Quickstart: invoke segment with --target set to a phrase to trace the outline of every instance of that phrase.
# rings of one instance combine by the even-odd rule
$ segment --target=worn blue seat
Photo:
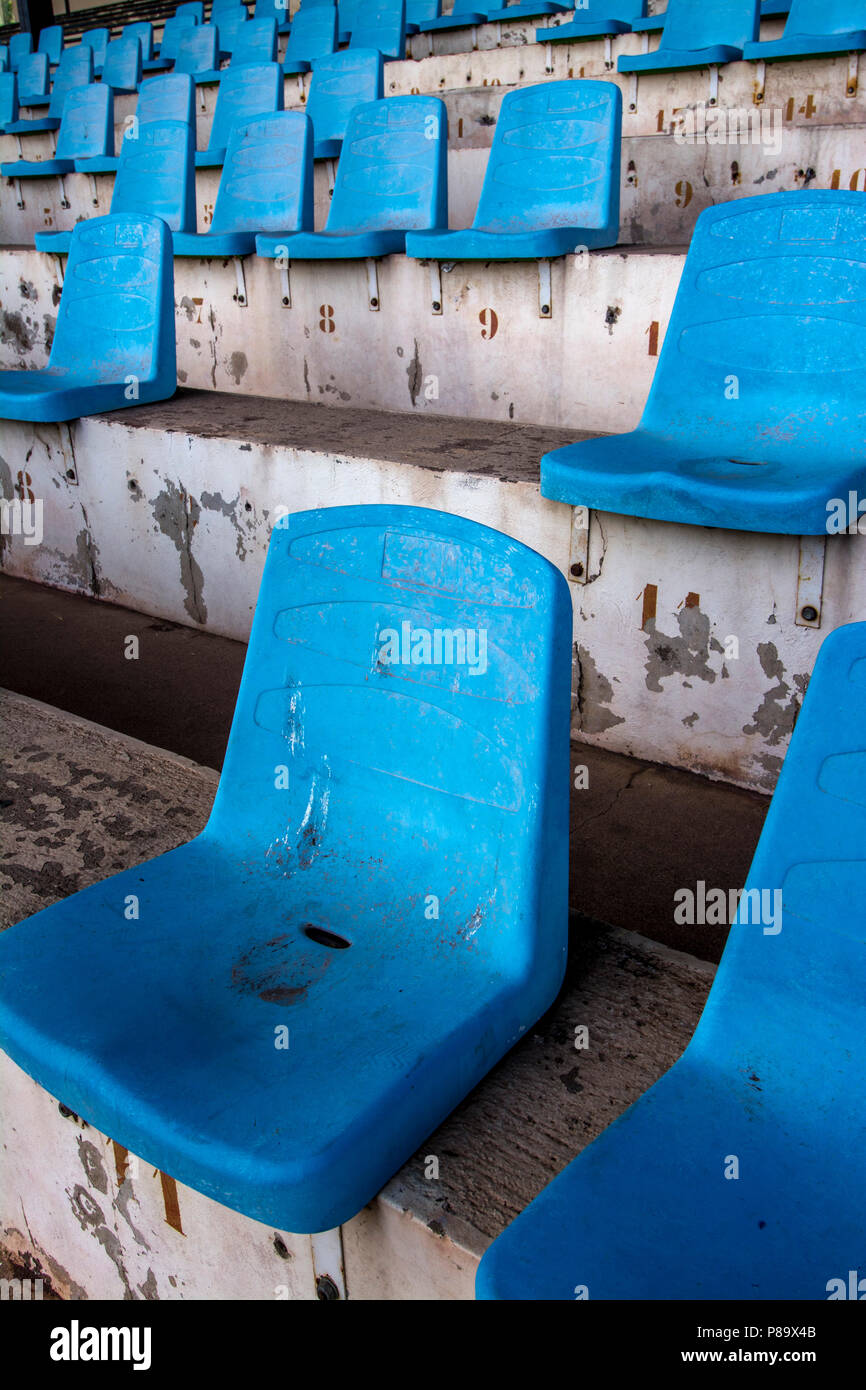
[[[110,39],[110,30],[106,27],[98,27],[86,31],[82,34],[81,41],[82,46],[90,47],[93,59],[93,68],[96,73],[100,73],[104,63],[107,46]]]
[[[273,19],[277,26],[278,33],[283,34],[291,32],[291,22],[289,18],[289,0],[256,0],[254,15],[255,20]],[[329,0],[332,5],[335,0]]]
[[[0,1043],[13,1060],[78,1115],[153,1166],[249,1217],[295,1233],[327,1230],[351,1219],[553,1001],[563,976],[567,935],[568,752],[572,621],[566,582],[555,566],[510,537],[454,515],[408,507],[367,505],[298,513],[272,535],[225,764],[208,827],[191,843],[74,895],[0,934]],[[142,930],[131,930],[123,912],[133,897]]]
[[[137,92],[142,80],[142,67],[141,44],[137,37],[122,37],[112,41],[108,45],[102,71],[101,80],[103,84],[112,88],[116,94],[129,94]]]
[[[558,449],[541,459],[541,492],[547,498],[618,513],[727,529],[801,535],[826,534],[827,499],[866,489],[862,420],[866,410],[864,330],[866,309],[866,199],[860,193],[804,190],[763,195],[707,209],[698,219],[647,404],[638,428],[627,434],[593,439]]]
[[[19,160],[0,164],[0,172],[5,178],[26,179],[65,175],[74,171],[101,172],[101,161],[114,152],[114,106],[112,90],[102,84],[93,84],[71,89],[66,98],[54,158],[38,161]],[[96,161],[96,168],[92,167],[91,161]]]
[[[50,103],[51,95],[49,77],[49,67],[47,55],[38,53],[25,56],[20,62],[17,69],[17,85],[19,106],[34,107]],[[13,133],[23,133],[36,127],[35,120],[22,120],[18,123],[20,130]],[[49,129],[57,127],[46,126],[40,128]]]
[[[615,244],[618,239],[622,102],[619,90],[613,83],[579,79],[545,83],[507,93],[502,102],[473,227],[465,230],[409,233],[406,254],[417,259],[452,260],[541,259]]]
[[[185,0],[185,2],[176,7],[175,14],[190,20],[195,26],[205,23],[204,10],[204,4],[199,0]],[[218,0],[212,6],[213,14],[221,7]],[[229,1],[234,4],[234,0]]]
[[[4,132],[18,122],[17,75],[10,71],[8,72],[0,72],[0,131]]]
[[[747,60],[773,61],[799,59],[815,56],[866,50],[866,4],[861,0],[791,0],[791,7],[782,37],[776,40],[746,44],[743,55]]]
[[[441,8],[442,0],[407,0],[406,7],[406,32],[408,36],[418,32],[423,21],[433,20],[441,17]]]
[[[175,14],[165,21],[158,54],[150,59],[143,61],[144,72],[163,71],[175,62],[181,41],[185,34],[197,26],[197,21],[192,14]]]
[[[40,370],[0,372],[0,418],[39,422],[62,421],[143,402],[168,399],[176,389],[175,338],[171,236],[164,222],[155,217],[127,214],[114,214],[81,222],[74,228],[48,366]]]
[[[197,85],[219,82],[221,78],[220,67],[220,57],[221,49],[219,31],[216,24],[209,24],[189,27],[181,35],[173,68],[175,72],[187,73],[192,76]]]
[[[333,4],[309,6],[309,0],[305,0],[303,8],[295,14],[292,24],[282,68],[286,74],[304,73],[310,70],[314,61],[334,53],[337,46],[337,9]]]
[[[250,21],[246,6],[241,3],[235,3],[228,7],[221,9],[218,14],[212,16],[212,23],[218,28],[220,53],[224,56],[230,56],[241,33]]]
[[[230,62],[230,69],[250,64],[276,63],[278,53],[277,22],[272,18],[256,18],[243,25],[240,29],[233,45]]]
[[[156,120],[128,129],[122,141],[111,201],[111,213],[132,216],[144,214],[161,218],[172,231],[196,231],[194,143],[195,127],[183,120]],[[36,232],[35,243],[37,250],[65,255],[70,248],[71,232]]]
[[[124,25],[120,36],[125,39],[136,38],[140,41],[142,64],[150,61],[153,57],[153,24],[149,21],[141,21]]]
[[[86,46],[80,45],[64,49],[50,92],[37,96],[31,93],[29,100],[25,100],[22,77],[19,73],[19,105],[48,106],[47,117],[19,122],[20,133],[59,129],[66,96],[72,89],[92,82],[94,77],[93,52]],[[47,62],[45,55],[36,56]]]
[[[235,68],[229,67],[223,76],[219,89],[207,150],[195,153],[196,167],[220,167],[224,162],[232,126],[238,121],[248,121],[251,117],[283,110],[283,77],[279,64],[274,62]]]
[[[429,33],[476,26],[486,23],[486,11],[478,7],[474,0],[454,0],[452,11],[447,15],[441,15],[437,18],[421,20],[418,24],[418,31]]]
[[[497,5],[486,10],[486,22],[506,22],[514,20],[532,18],[566,12],[572,8],[571,4],[556,3],[552,0],[512,0],[509,4],[508,0],[504,6]]]
[[[18,72],[21,62],[33,53],[32,33],[21,31],[10,36],[8,48],[9,54],[10,69],[14,72]]]
[[[722,64],[742,58],[744,45],[757,38],[760,23],[759,0],[713,0],[712,4],[695,3],[691,0],[669,0],[659,47],[652,53],[636,55],[623,55],[618,58],[618,71],[622,73],[661,72]]]
[[[866,1198],[859,1178],[866,1113],[866,1079],[862,1064],[866,954],[866,761],[862,716],[866,701],[866,623],[836,628],[821,649],[747,880],[747,907],[741,906],[697,1029],[681,1060],[554,1179],[488,1249],[477,1272],[476,1295],[483,1299],[572,1300],[581,1285],[591,1300],[824,1300],[861,1260],[866,1240]]]
[[[379,51],[358,49],[336,54],[316,60],[310,85],[306,109],[314,125],[314,158],[336,158],[339,154],[351,111],[356,105],[383,98],[384,59]]]
[[[271,115],[257,116],[233,123],[210,228],[203,234],[174,233],[173,242],[174,255],[188,257],[231,257],[250,254],[256,250],[256,233],[264,232],[296,233],[314,228],[312,125],[305,112],[280,110]]]
[[[575,12],[575,17],[559,25],[536,30],[537,42],[578,42],[630,32],[644,16],[646,11],[646,0],[587,0],[580,10]]]
[[[278,257],[288,255],[288,260],[371,258],[404,251],[407,231],[447,226],[447,113],[440,98],[412,95],[393,97],[357,106],[352,112],[343,145],[325,230],[317,234],[311,230],[287,237],[282,233],[256,237],[256,250],[261,256]]]
[[[64,35],[62,25],[51,25],[40,31],[37,50],[48,57],[50,66],[55,67],[59,64],[64,45]]]
[[[406,37],[405,0],[367,0],[357,6],[350,41],[350,49],[378,49],[385,59],[396,60],[406,58]]]

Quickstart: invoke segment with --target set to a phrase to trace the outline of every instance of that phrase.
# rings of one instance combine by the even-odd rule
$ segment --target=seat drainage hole
[[[348,949],[352,943],[344,937],[324,929],[308,924],[304,924],[302,930],[307,937],[318,944],[334,949]]]

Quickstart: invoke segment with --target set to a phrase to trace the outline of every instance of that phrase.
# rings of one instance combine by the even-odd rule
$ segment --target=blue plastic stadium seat
[[[101,84],[90,84],[70,90],[66,97],[54,157],[49,160],[4,162],[0,165],[0,172],[5,177],[24,179],[64,175],[73,171],[98,172],[105,157],[114,151],[114,106],[112,90]]]
[[[258,18],[250,21],[241,27],[233,45],[230,63],[231,68],[252,64],[273,63],[277,61],[278,48],[277,27],[276,21],[271,18],[262,19]]]
[[[336,54],[316,60],[310,85],[306,109],[314,125],[314,158],[336,158],[339,154],[351,111],[356,105],[383,98],[383,82],[384,62],[380,51],[358,49]]]
[[[648,400],[638,429],[627,434],[594,439],[555,450],[541,460],[541,492],[550,499],[630,515],[739,530],[800,535],[826,534],[827,499],[866,489],[862,422],[866,409],[864,329],[866,318],[866,199],[861,193],[804,190],[736,200],[704,211],[698,219]]]
[[[91,47],[93,58],[93,68],[96,73],[100,72],[104,63],[107,46],[110,39],[110,30],[106,27],[99,27],[87,31],[82,34],[81,45]]]
[[[307,9],[310,0],[305,0],[304,7],[294,16],[282,68],[286,74],[305,73],[311,69],[313,61],[333,54],[337,46],[337,10],[335,5],[316,5]]]
[[[550,0],[514,0],[504,6],[495,6],[485,11],[487,22],[506,22],[514,20],[533,18],[545,15],[561,13],[572,8],[570,4],[555,3]]]
[[[254,15],[256,20],[273,19],[277,25],[278,33],[283,34],[290,32],[291,24],[289,17],[289,0],[256,0]],[[332,5],[335,0],[329,0]]]
[[[247,9],[244,4],[238,3],[222,9],[213,17],[212,22],[218,29],[220,53],[225,56],[230,56],[241,33],[250,21]]]
[[[17,123],[18,119],[17,78],[16,74],[10,71],[0,73],[0,131],[4,132]]]
[[[759,0],[713,0],[712,4],[696,3],[692,0],[669,0],[659,47],[654,53],[619,56],[618,71],[622,73],[661,72],[722,64],[742,58],[744,44],[757,39],[760,21]]]
[[[150,78],[142,84],[135,112],[139,126],[161,120],[180,121],[195,127],[195,85],[190,75],[177,73],[166,73]],[[110,154],[101,160],[91,160],[87,170],[92,173],[113,173],[118,169],[119,157]]]
[[[176,388],[175,341],[171,236],[164,222],[155,217],[130,214],[94,218],[79,223],[74,229],[49,362],[44,370],[0,371],[0,418],[38,422],[61,421],[141,403],[171,398]]]
[[[220,56],[221,46],[218,27],[212,23],[187,28],[181,35],[174,63],[174,71],[191,75],[197,84],[215,83],[220,81]]]
[[[38,53],[25,56],[20,62],[17,69],[18,100],[20,106],[31,107],[50,103],[51,97],[49,78],[49,67],[47,55]],[[35,121],[23,120],[18,123],[22,129],[21,133],[34,127]]]
[[[32,41],[32,34],[28,32],[17,32],[10,37],[8,46],[9,52],[10,69],[14,72],[18,71],[22,61],[33,53]]]
[[[436,32],[477,26],[486,23],[486,14],[485,10],[478,8],[474,0],[454,0],[452,11],[447,15],[432,19],[422,20],[418,25],[419,32]]]
[[[312,125],[305,112],[280,110],[276,113],[233,123],[211,225],[206,233],[194,235],[174,233],[173,246],[175,256],[216,257],[243,256],[255,251],[257,232],[279,232],[285,235],[314,228]]]
[[[122,141],[111,201],[111,212],[133,216],[146,214],[161,218],[172,231],[196,231],[194,146],[195,128],[185,121],[157,120],[128,129]],[[36,250],[65,255],[69,251],[71,232],[38,232],[35,237]]]
[[[503,98],[474,223],[468,230],[409,233],[405,251],[411,258],[440,260],[496,260],[549,258],[575,251],[578,247],[593,249],[616,244],[618,240],[622,103],[620,91],[613,83],[588,80],[564,80],[511,91]]]
[[[52,25],[40,31],[37,50],[48,57],[50,66],[55,67],[59,64],[64,45],[63,27],[59,25]]]
[[[287,237],[281,234],[256,237],[257,254],[272,257],[287,255],[289,260],[371,258],[405,251],[407,231],[447,226],[447,113],[440,98],[410,95],[393,97],[358,106],[352,111],[337,170],[335,185],[325,230],[319,233],[311,231]]]
[[[283,108],[283,77],[279,64],[274,62],[227,69],[220,84],[207,150],[196,153],[196,167],[218,167],[223,165],[232,128],[237,121],[248,121],[254,116],[279,111]]]
[[[26,101],[23,88],[23,77],[19,73],[19,104],[35,106],[48,105],[48,116],[28,121],[20,120],[13,134],[59,129],[66,97],[72,89],[92,82],[94,77],[93,52],[86,46],[79,46],[64,49],[49,95],[44,94],[38,98],[32,94]],[[45,55],[37,55],[31,62],[39,60],[47,62]]]
[[[199,25],[204,23],[204,6],[201,0],[185,0],[185,3],[178,5],[175,11],[175,16],[180,16],[185,18],[194,24]],[[219,4],[215,3],[212,7],[214,12],[219,8]],[[234,0],[230,1],[234,4]]]
[[[360,5],[361,0],[338,0],[337,8],[338,12],[338,41],[340,45],[345,45],[350,42],[352,31]]]
[[[366,0],[357,6],[350,42],[350,49],[378,49],[385,59],[396,60],[406,58],[406,35],[405,0]]]
[[[162,37],[157,57],[143,62],[144,71],[162,71],[173,64],[176,58],[181,40],[188,31],[198,25],[192,14],[176,14],[165,21]]]
[[[272,535],[225,763],[209,825],[193,842],[74,895],[0,934],[0,1043],[13,1060],[78,1115],[153,1166],[251,1218],[297,1233],[331,1229],[353,1217],[550,1004],[563,978],[567,933],[568,756],[572,615],[565,579],[553,565],[514,539],[457,516],[410,507],[366,506],[298,513]],[[130,931],[123,905],[133,893],[146,930]],[[290,1030],[287,1049],[273,1042],[280,1025]]]
[[[866,1246],[866,1200],[859,1174],[866,1114],[866,1076],[862,1064],[866,959],[866,767],[862,716],[866,701],[866,623],[835,629],[821,649],[747,880],[744,898],[695,1035],[680,1060],[556,1178],[489,1248],[479,1267],[475,1295],[484,1299],[573,1301],[579,1285],[591,1300],[825,1301],[835,1278],[845,1280]]]
[[[141,55],[143,63],[149,62],[153,57],[153,26],[151,21],[142,21],[128,24],[122,27],[121,38],[137,38],[141,46]]]
[[[112,88],[116,94],[128,94],[137,92],[142,80],[142,62],[140,41],[135,37],[122,37],[112,41],[108,45],[102,71],[101,80],[103,84]]]
[[[441,18],[441,8],[442,0],[407,0],[406,7],[406,31],[408,36],[419,32],[420,25],[424,22]]]
[[[798,59],[822,55],[866,50],[866,3],[862,0],[791,0],[790,12],[781,38],[767,42],[749,43],[744,47],[744,57],[748,60],[772,61]]]
[[[222,13],[235,10],[241,0],[212,0],[211,13],[211,20],[216,23],[218,18]]]
[[[537,42],[577,42],[629,32],[646,13],[646,0],[588,0],[576,13],[574,18],[563,24],[536,30]]]

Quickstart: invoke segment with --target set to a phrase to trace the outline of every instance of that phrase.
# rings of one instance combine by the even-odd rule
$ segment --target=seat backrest
[[[404,59],[406,54],[406,19],[405,0],[378,0],[377,4],[368,2],[358,6],[351,34],[350,47],[364,49],[377,48],[385,57],[393,59]]]
[[[57,142],[56,155],[57,159],[85,159],[114,154],[114,104],[112,88],[104,84],[93,83],[71,89],[66,97]]]
[[[502,102],[474,223],[475,228],[491,231],[519,233],[553,227],[618,228],[622,102],[619,88],[610,82],[578,79],[545,83],[507,93]]]
[[[206,835],[243,845],[244,860],[287,875],[323,862],[326,878],[338,881],[346,860],[417,895],[416,932],[428,933],[437,925],[424,919],[424,894],[454,892],[458,900],[468,879],[465,936],[480,950],[492,944],[488,918],[496,905],[497,937],[527,933],[526,956],[545,917],[541,904],[550,889],[545,929],[559,931],[566,908],[568,765],[572,616],[566,580],[552,564],[520,543],[465,518],[412,507],[358,505],[294,514],[272,534],[222,776]],[[446,866],[444,890],[429,882],[433,866]],[[279,767],[288,768],[287,788],[274,773]]]
[[[111,205],[112,213],[146,213],[163,219],[173,231],[196,232],[195,183],[195,127],[185,121],[159,120],[129,128],[122,140]]]
[[[318,60],[313,70],[306,108],[313,122],[316,142],[343,139],[351,110],[360,103],[380,99],[383,94],[383,57],[377,50],[365,50],[357,49],[335,54]]]
[[[135,111],[140,125],[158,120],[182,121],[195,125],[195,85],[190,75],[172,72],[149,79],[142,84]]]
[[[78,45],[73,48],[65,49],[56,72],[51,92],[50,115],[58,118],[62,117],[65,99],[68,92],[74,88],[94,82],[94,51],[86,45]]]
[[[719,44],[742,48],[745,43],[757,40],[760,26],[760,0],[712,0],[711,4],[697,3],[693,0],[669,0],[659,47],[665,50],[697,50]]]
[[[47,55],[36,53],[22,57],[17,69],[18,85],[18,98],[20,106],[27,106],[31,99],[37,99],[44,96],[49,89],[49,67]]]
[[[231,130],[210,231],[215,233],[235,231],[278,232],[313,231],[314,225],[312,125],[305,112],[281,111],[236,123]]]
[[[39,35],[38,51],[46,54],[51,65],[55,66],[59,63],[63,49],[63,27],[58,25],[53,25],[42,30]]]
[[[110,215],[81,221],[74,227],[50,356],[49,367],[65,369],[97,381],[123,381],[129,374],[143,380],[175,377],[175,340],[173,290],[173,265],[170,234],[164,223],[152,215]]]
[[[207,24],[188,28],[182,33],[178,47],[174,65],[174,71],[193,75],[213,71],[219,67],[219,32],[216,24]]]
[[[204,6],[201,0],[185,0],[185,3],[180,4],[175,11],[175,15],[184,16],[194,24],[197,25],[204,23]]]
[[[862,714],[866,705],[866,622],[837,627],[821,646],[750,869],[742,900],[697,1031],[687,1055],[709,1055],[715,1075],[720,1061],[742,1069],[779,1101],[781,1079],[825,1106],[830,1076],[851,1138],[862,1128],[866,1099],[866,1085],[861,1058],[866,1012],[863,984],[866,962],[866,763]]]
[[[327,232],[342,233],[376,230],[426,230],[447,227],[447,112],[440,98],[417,95],[396,96],[356,106],[351,113],[338,164],[334,190],[327,221]]]
[[[213,17],[213,23],[218,27],[219,35],[219,45],[221,50],[229,53],[233,52],[235,44],[239,41],[240,35],[250,21],[247,9],[244,4],[236,4],[229,8],[221,9],[217,15]]]
[[[19,119],[17,91],[17,75],[10,71],[0,73],[0,128]]]
[[[275,63],[231,67],[225,72],[220,83],[208,147],[214,150],[227,148],[232,128],[238,121],[248,121],[251,117],[283,110],[283,76],[279,64]]]
[[[103,84],[115,88],[130,91],[139,87],[142,77],[142,61],[140,41],[134,37],[122,37],[110,42],[107,48],[101,79]]]
[[[407,0],[406,9],[406,22],[417,24],[438,19],[441,15],[442,0]]]
[[[791,461],[796,452],[824,452],[862,462],[866,389],[866,199],[860,192],[811,190],[760,195],[706,209],[697,221],[642,422],[674,435],[705,436],[707,456],[723,449],[737,465],[738,442],[761,450],[769,460]]]
[[[93,67],[101,67],[104,61],[106,49],[110,38],[110,30],[106,27],[100,27],[89,30],[82,34],[81,45],[91,48],[93,55]]]
[[[236,67],[248,64],[260,64],[277,62],[277,20],[272,18],[256,18],[241,26],[232,48],[231,66]]]
[[[189,31],[197,26],[194,19],[191,15],[176,15],[167,20],[165,24],[159,50],[160,59],[175,60],[181,40]]]
[[[337,46],[337,11],[334,5],[314,5],[313,8],[302,8],[293,19],[284,60],[287,65],[293,62],[307,62],[333,54]]]
[[[784,31],[785,37],[816,35],[833,35],[866,29],[866,8],[861,0],[792,0]]]
[[[9,57],[11,70],[17,72],[22,61],[32,53],[32,34],[28,32],[19,32],[11,36],[9,40]]]
[[[138,39],[140,43],[142,62],[151,61],[153,57],[153,26],[151,21],[142,21],[128,24],[123,27],[121,36],[126,39],[131,38]]]

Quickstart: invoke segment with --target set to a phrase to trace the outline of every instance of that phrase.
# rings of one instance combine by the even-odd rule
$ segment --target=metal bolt
[[[575,578],[579,578],[583,576],[584,572],[584,567],[582,562],[577,562],[571,565],[570,570],[571,575]]]
[[[548,316],[550,313],[550,305],[542,305],[541,310],[542,316]]]
[[[323,1301],[339,1301],[340,1295],[338,1288],[332,1279],[327,1275],[319,1275],[316,1281],[316,1289],[317,1299]]]
[[[801,609],[801,618],[806,622],[815,622],[818,618],[819,614],[817,609],[810,605],[808,605]]]

